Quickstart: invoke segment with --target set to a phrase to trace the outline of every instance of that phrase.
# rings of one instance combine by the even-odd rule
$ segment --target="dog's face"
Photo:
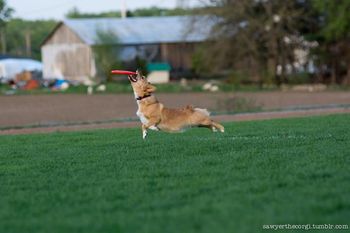
[[[130,81],[134,92],[136,97],[142,97],[146,95],[148,95],[152,93],[156,90],[156,87],[150,84],[145,77],[146,76],[143,76],[141,72],[137,71],[137,75],[129,75],[128,77]]]

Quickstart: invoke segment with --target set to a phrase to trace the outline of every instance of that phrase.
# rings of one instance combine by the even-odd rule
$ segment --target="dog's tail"
[[[210,112],[206,109],[196,108],[194,110],[203,114],[207,116],[210,116]]]

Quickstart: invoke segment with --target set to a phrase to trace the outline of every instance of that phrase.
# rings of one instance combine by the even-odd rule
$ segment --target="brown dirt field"
[[[107,121],[112,119],[129,118],[135,118],[136,104],[132,94],[104,95],[95,95],[91,96],[83,95],[60,94],[56,95],[44,95],[0,96],[0,127],[19,126],[42,124],[62,124],[76,122]],[[337,104],[350,104],[350,92],[342,92],[281,92],[227,93],[192,93],[170,94],[157,94],[157,98],[168,107],[178,107],[190,104],[195,106],[208,108],[210,110],[217,110],[218,103],[234,97],[245,98],[261,106],[263,110],[280,109],[298,106],[311,106]],[[87,129],[104,128],[125,127],[136,126],[137,122],[129,122],[127,123],[111,123],[80,125],[56,127],[44,128],[38,128],[15,130],[1,130],[0,134],[10,133],[41,132],[45,132]],[[220,121],[225,121],[251,119],[266,119],[274,116],[277,114],[260,113],[251,115],[247,114],[241,114],[222,116],[215,116]],[[309,115],[332,113],[335,109],[332,108],[326,111],[313,110],[313,113],[305,111]],[[348,108],[339,108],[336,113],[341,112],[347,112]],[[284,117],[279,112],[278,117]],[[293,116],[289,111],[287,114]]]

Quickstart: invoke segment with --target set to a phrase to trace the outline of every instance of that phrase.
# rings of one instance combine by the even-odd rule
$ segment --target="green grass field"
[[[204,129],[194,129],[181,134],[150,133],[147,141],[142,141],[140,129],[120,129],[83,132],[12,136],[0,136],[0,232],[8,233],[75,232],[125,232],[129,233],[200,232],[261,232],[263,224],[350,224],[350,115],[333,115],[331,116],[231,123],[226,125],[226,134],[212,133]]]

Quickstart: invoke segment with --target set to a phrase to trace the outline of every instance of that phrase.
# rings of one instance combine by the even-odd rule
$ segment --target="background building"
[[[166,62],[170,64],[173,71],[182,71],[191,68],[193,53],[197,44],[202,42],[207,39],[211,28],[209,24],[199,26],[194,24],[190,16],[171,16],[167,17],[138,17],[121,19],[115,18],[85,19],[71,19],[60,22],[44,41],[41,48],[43,65],[44,67],[43,72],[44,78],[52,78],[63,77],[68,80],[80,81],[84,81],[92,77],[96,77],[99,73],[97,63],[107,57],[96,53],[99,49],[108,47],[109,59],[119,60],[131,68],[136,68],[138,62],[142,61],[147,64],[151,62]]]

